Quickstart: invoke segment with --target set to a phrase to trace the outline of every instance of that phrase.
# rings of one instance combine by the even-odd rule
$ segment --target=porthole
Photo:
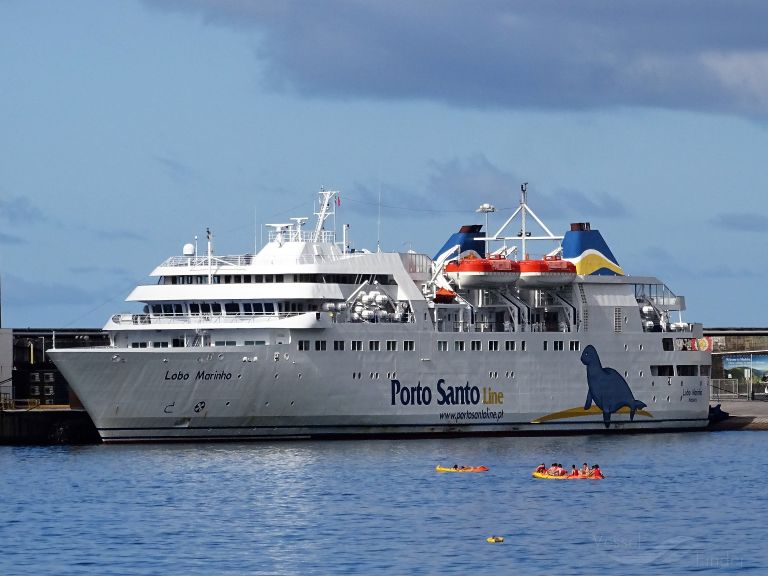
[[[292,406],[296,403],[293,401],[291,401],[290,404]]]
[[[624,372],[624,378],[626,379],[628,376],[628,372],[626,369]]]
[[[298,373],[298,379],[301,379],[302,377],[302,373]]]
[[[624,350],[627,351],[628,351],[628,344],[624,344]]]
[[[242,378],[242,374],[238,374],[237,378],[240,379]]]
[[[683,382],[682,379],[680,383],[681,387],[683,386]]]
[[[373,374],[375,373],[371,372],[370,371],[369,378],[372,379],[373,379]]]
[[[639,347],[639,351],[643,351],[643,344],[639,344],[638,349]]]
[[[652,400],[655,404],[656,402],[656,398],[655,394],[652,398]]]
[[[667,396],[667,400],[668,404],[670,401],[671,403],[670,396]]]
[[[655,386],[655,382],[653,381],[652,380],[651,386],[654,387]]]
[[[228,406],[229,406],[231,402],[229,401],[227,401],[225,405]]]
[[[641,370],[639,372],[639,377],[642,378],[643,378],[644,374],[644,372],[645,371]]]
[[[218,359],[221,360],[225,357],[224,356],[223,353],[219,353],[218,355]]]
[[[274,376],[274,380],[275,378],[276,380],[279,378],[279,374],[276,373]]]
[[[266,401],[264,405],[267,406],[269,406],[269,401]]]

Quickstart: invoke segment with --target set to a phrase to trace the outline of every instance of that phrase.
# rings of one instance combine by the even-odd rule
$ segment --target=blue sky
[[[382,195],[381,245],[384,250],[416,249],[431,255],[460,224],[484,221],[473,211],[485,201],[509,212],[517,206],[520,182],[529,182],[529,203],[557,234],[574,221],[586,220],[600,230],[626,272],[658,276],[688,301],[685,319],[711,326],[768,326],[768,316],[761,307],[766,279],[768,64],[768,3],[723,1],[563,2],[349,1],[143,0],[0,0],[0,266],[4,327],[101,327],[109,315],[132,308],[122,300],[157,264],[212,228],[217,254],[252,252],[262,224],[310,214],[317,189],[324,186],[342,191],[339,221],[349,222],[354,246],[376,249],[378,193]],[[504,221],[502,212],[491,215],[491,227]]]

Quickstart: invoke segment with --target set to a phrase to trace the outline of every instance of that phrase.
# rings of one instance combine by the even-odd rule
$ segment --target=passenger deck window
[[[698,365],[677,365],[677,376],[698,376]]]
[[[652,376],[674,376],[674,370],[672,365],[651,365],[650,367]]]

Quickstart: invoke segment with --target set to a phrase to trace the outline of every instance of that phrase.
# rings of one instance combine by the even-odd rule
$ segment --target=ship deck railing
[[[566,333],[574,331],[567,324],[561,323],[556,326],[552,324],[549,325],[543,322],[537,323],[519,324],[517,331],[512,324],[508,322],[500,323],[492,321],[489,322],[476,322],[472,323],[466,322],[446,322],[438,323],[438,332],[445,333],[497,333],[528,332]]]
[[[177,324],[214,323],[258,323],[276,321],[309,313],[310,312],[283,312],[278,315],[270,314],[235,315],[214,314],[196,315],[178,315],[170,314],[164,315],[134,314],[126,313],[112,315],[112,322],[116,324],[125,325]]]
[[[124,313],[113,315],[111,319],[114,324],[123,325],[182,324],[246,323],[261,324],[265,322],[272,322],[314,313],[319,321],[319,314],[327,314],[327,312],[315,311],[293,311],[273,314],[229,315],[219,314],[191,315],[161,314],[157,315]],[[338,314],[334,314],[330,320],[335,323],[413,323],[415,319],[412,314],[405,314],[397,320],[376,318],[354,321]]]

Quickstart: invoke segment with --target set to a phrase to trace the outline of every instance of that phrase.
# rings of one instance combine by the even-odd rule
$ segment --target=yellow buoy
[[[486,539],[487,542],[492,543],[503,543],[505,539],[501,536],[491,536]]]

